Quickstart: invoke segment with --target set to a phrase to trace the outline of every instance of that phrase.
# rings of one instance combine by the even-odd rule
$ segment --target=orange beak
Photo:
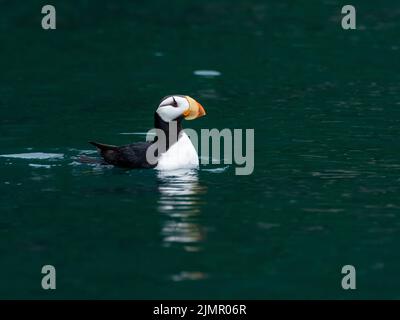
[[[185,96],[189,103],[189,108],[184,111],[183,115],[186,120],[193,120],[201,117],[205,115],[206,115],[206,113],[202,105],[192,98],[188,96]]]

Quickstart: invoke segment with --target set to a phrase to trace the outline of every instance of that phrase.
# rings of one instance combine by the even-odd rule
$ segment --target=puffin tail
[[[100,151],[115,150],[118,148],[117,146],[105,144],[92,141],[89,141],[89,143],[98,148]]]
[[[117,160],[119,153],[119,147],[114,145],[110,145],[91,141],[89,143],[97,147],[100,152],[100,154],[103,158],[103,164],[114,164],[118,159]]]

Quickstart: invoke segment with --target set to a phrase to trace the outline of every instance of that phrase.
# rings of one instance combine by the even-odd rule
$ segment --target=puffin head
[[[204,116],[206,113],[202,105],[192,98],[188,96],[178,95],[171,95],[163,98],[159,106],[156,111],[163,121],[168,122],[173,121],[181,117],[187,120],[193,120],[200,117]]]

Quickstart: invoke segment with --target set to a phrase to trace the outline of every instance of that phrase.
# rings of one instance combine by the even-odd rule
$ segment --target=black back
[[[147,160],[146,156],[147,150],[151,145],[159,141],[160,137],[156,136],[153,142],[140,142],[122,146],[115,146],[92,142],[91,143],[97,147],[100,151],[101,156],[103,157],[106,163],[116,166],[126,168],[154,168],[157,164],[150,164]],[[160,153],[165,151],[176,142],[182,129],[181,123],[183,118],[182,116],[176,119],[176,123],[177,133],[170,136],[170,127],[168,122],[163,121],[159,115],[155,112],[154,119],[154,127],[163,131],[166,137],[166,149],[162,150],[162,143],[160,146]]]

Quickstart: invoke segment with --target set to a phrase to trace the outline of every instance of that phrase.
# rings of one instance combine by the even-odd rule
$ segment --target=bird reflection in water
[[[204,239],[205,234],[203,229],[199,222],[199,216],[201,212],[201,195],[206,192],[206,188],[200,185],[197,170],[181,170],[172,171],[159,171],[158,174],[160,196],[158,202],[158,209],[160,213],[165,214],[165,220],[163,224],[161,233],[165,247],[180,243],[185,251],[197,251],[201,249],[201,243]]]

